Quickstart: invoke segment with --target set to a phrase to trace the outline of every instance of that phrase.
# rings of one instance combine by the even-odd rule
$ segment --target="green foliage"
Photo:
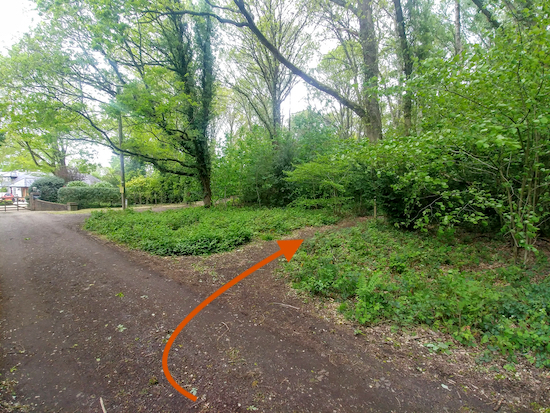
[[[200,208],[186,208],[159,213],[147,212],[139,213],[129,210],[124,212],[118,211],[94,212],[84,225],[86,229],[106,236],[111,240],[158,255],[197,255],[228,251],[255,238],[270,240],[304,226],[320,226],[335,223],[339,220],[327,211],[305,211],[297,208],[279,209],[225,208],[204,209]]]
[[[121,201],[121,196],[119,190],[115,188],[103,187],[93,187],[87,186],[85,187],[77,186],[71,187],[63,187],[58,190],[58,200],[60,203],[77,202],[80,209],[104,206],[120,205]]]
[[[336,128],[319,113],[310,108],[302,112],[295,114],[292,118],[292,122],[291,133],[296,144],[295,157],[295,164],[301,164],[313,160],[320,155],[328,154],[334,148],[337,134]]]
[[[457,341],[469,345],[485,345],[489,352],[498,352],[508,355],[512,361],[520,353],[539,366],[550,366],[550,277],[545,277],[550,266],[542,256],[536,266],[521,268],[516,266],[502,243],[497,241],[474,242],[456,237],[449,238],[411,232],[404,232],[386,224],[369,221],[356,227],[318,234],[312,239],[306,240],[291,262],[285,265],[284,271],[294,282],[295,287],[322,296],[335,298],[343,301],[341,308],[350,317],[363,324],[375,324],[389,321],[398,325],[422,324],[452,334]],[[531,281],[536,274],[540,282]]]
[[[71,181],[66,184],[66,187],[70,188],[75,187],[89,187],[89,185],[82,181]]]
[[[59,189],[65,185],[65,181],[63,179],[53,176],[46,176],[38,179],[33,182],[32,187],[36,187],[39,192],[40,190],[40,199],[46,201],[53,202],[57,202],[58,198],[57,195]]]
[[[409,215],[419,227],[430,221],[440,222],[466,219],[473,223],[481,222],[489,217],[489,210],[500,219],[502,232],[510,236],[514,244],[514,256],[522,249],[524,262],[535,249],[534,244],[542,222],[547,221],[550,203],[550,158],[547,153],[550,142],[550,81],[544,70],[539,69],[548,65],[548,46],[550,42],[548,4],[540,4],[539,16],[531,15],[532,21],[524,30],[503,30],[494,36],[492,48],[486,49],[476,45],[467,48],[462,55],[449,60],[426,59],[414,84],[423,104],[424,117],[422,127],[426,131],[415,141],[417,157],[415,162],[411,158],[396,186],[405,191],[410,201],[417,205],[429,194],[431,199],[420,207],[420,216]],[[406,145],[412,150],[413,139]],[[468,211],[459,218],[459,211]]]
[[[550,43],[548,4],[534,2],[539,5],[528,12],[530,23],[520,31],[513,28],[505,28],[491,37],[491,46],[465,45],[462,53],[454,58],[420,45],[412,45],[418,58],[416,74],[406,87],[415,93],[421,116],[417,117],[416,133],[411,136],[394,136],[391,129],[383,141],[374,146],[369,142],[345,142],[336,150],[309,160],[288,173],[288,180],[294,183],[301,204],[311,206],[352,201],[361,207],[374,205],[374,198],[382,212],[394,223],[403,227],[427,230],[436,226],[446,229],[457,225],[479,229],[498,231],[510,237],[514,246],[513,256],[525,263],[536,254],[535,242],[540,233],[550,232],[550,111],[550,81],[545,71],[539,68],[549,66],[548,47]],[[409,10],[419,40],[434,35],[424,23],[435,18],[425,3],[419,10]]]
[[[276,143],[270,139],[266,130],[257,126],[252,127],[249,131],[241,129],[237,138],[229,137],[222,154],[215,163],[213,174],[214,191],[218,198],[237,195],[242,202],[262,206],[286,206],[300,197],[301,205],[307,204],[307,195],[312,192],[310,187],[304,188],[300,186],[299,179],[287,179],[287,174],[292,173],[296,166],[315,159],[336,146],[335,130],[322,121],[321,115],[310,110],[295,117],[292,132],[281,133]],[[342,199],[332,203],[325,201],[315,202],[315,206],[341,204]],[[333,195],[334,186],[321,194]],[[328,189],[327,184],[322,182],[323,189]],[[318,165],[313,165],[310,169],[315,169]],[[314,191],[317,199],[318,191]],[[312,180],[308,179],[308,186]]]
[[[112,184],[108,182],[103,181],[99,181],[92,185],[91,186],[91,187],[96,188],[114,188],[116,187]]]
[[[293,193],[291,186],[284,179],[284,171],[292,169],[295,144],[293,140],[288,134],[284,134],[279,137],[277,144],[270,140],[266,129],[256,126],[249,131],[241,130],[240,136],[224,149],[224,157],[216,164],[220,165],[214,168],[213,177],[215,193],[216,197],[220,198],[231,195],[238,195],[241,201],[247,204],[255,204],[259,206],[282,206],[291,202]]]
[[[349,186],[351,167],[349,158],[343,155],[330,155],[320,156],[313,161],[296,166],[295,170],[287,172],[287,181],[296,184],[295,195],[299,196],[293,204],[311,207],[318,207],[331,206],[336,209],[341,209],[342,205],[351,199],[345,195]]]
[[[170,174],[164,174],[156,172],[150,176],[136,176],[126,183],[126,191],[129,202],[136,204],[165,203],[172,203],[191,202],[200,200],[203,194],[202,189],[196,179]]]

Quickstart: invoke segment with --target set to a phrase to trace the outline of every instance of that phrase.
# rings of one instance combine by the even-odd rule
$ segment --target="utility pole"
[[[122,151],[119,152],[121,171],[121,191],[122,209],[125,210],[126,208],[126,204],[125,181],[125,176],[124,159],[124,155]],[[122,125],[122,112],[119,112],[118,121],[119,146],[122,149],[123,138]]]

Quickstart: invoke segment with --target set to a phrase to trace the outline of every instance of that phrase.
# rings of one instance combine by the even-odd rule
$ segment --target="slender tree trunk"
[[[403,69],[406,81],[405,83],[406,91],[403,100],[403,112],[405,135],[409,135],[412,127],[412,97],[410,92],[408,89],[408,82],[410,79],[412,74],[413,66],[410,49],[405,30],[405,25],[402,8],[400,0],[393,0],[395,8],[397,31],[400,43],[400,47],[403,61]]]
[[[455,28],[454,36],[455,44],[455,54],[458,55],[462,53],[461,27],[461,11],[460,0],[455,0],[455,24],[454,22]]]
[[[382,139],[382,128],[381,115],[378,98],[378,81],[379,77],[378,54],[378,45],[373,17],[372,0],[362,0],[360,6],[359,15],[360,31],[359,35],[363,56],[363,74],[364,78],[363,93],[364,103],[366,110],[366,115],[363,120],[367,136],[372,143]]]
[[[281,102],[279,98],[274,98],[272,102],[273,122],[273,128],[275,137],[275,141],[277,139],[281,129]]]
[[[280,85],[277,80],[278,79],[273,79],[272,92],[272,118],[273,135],[274,133],[273,140],[274,144],[278,139],[280,133],[281,127],[281,103],[282,105],[280,94]]]

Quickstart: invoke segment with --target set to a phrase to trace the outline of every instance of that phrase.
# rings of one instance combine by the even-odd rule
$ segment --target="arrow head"
[[[285,240],[277,241],[278,244],[280,248],[287,260],[288,261],[290,261],[295,253],[302,243],[304,239],[300,239],[298,240]]]

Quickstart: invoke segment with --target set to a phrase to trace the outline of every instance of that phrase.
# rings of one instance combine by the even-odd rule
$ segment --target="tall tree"
[[[232,87],[238,93],[250,104],[261,123],[266,127],[272,140],[275,141],[280,132],[282,121],[281,105],[289,95],[297,80],[296,76],[276,59],[258,40],[251,32],[241,30],[236,33],[241,42],[240,46],[233,54],[235,67],[238,67],[238,73],[235,74]],[[249,4],[256,15],[261,17],[257,23],[270,42],[293,63],[297,65],[304,65],[308,58],[311,45],[310,37],[305,30],[310,19],[303,11],[298,9],[301,5],[284,0],[255,0]]]
[[[98,0],[87,0],[76,3],[67,0],[55,1],[45,0],[38,3],[50,22],[32,38],[28,38],[12,52],[12,59],[18,70],[12,84],[18,88],[42,93],[50,99],[58,102],[67,110],[84,118],[95,132],[96,139],[118,151],[138,157],[155,165],[159,170],[185,176],[195,176],[202,184],[205,206],[211,205],[209,136],[214,92],[214,61],[212,48],[213,24],[206,5],[191,13],[178,13],[184,6],[183,2],[153,2],[116,0],[108,3]],[[116,128],[113,122],[119,113],[123,113],[127,140],[121,145],[115,140]],[[35,65],[39,60],[53,62],[48,65]]]
[[[57,176],[64,178],[70,175],[69,159],[77,157],[86,162],[91,156],[89,149],[78,140],[81,135],[82,119],[75,115],[62,110],[60,106],[47,100],[43,96],[36,94],[22,94],[15,90],[6,90],[0,105],[0,116],[2,120],[5,143],[10,153],[8,164],[15,169],[36,169],[52,173]],[[9,67],[5,65],[5,58],[0,63],[1,73],[0,82],[4,83],[2,78],[6,75]]]
[[[352,11],[358,20],[360,42],[362,49],[363,64],[361,68],[363,73],[363,101],[357,102],[341,94],[336,90],[310,75],[289,60],[269,39],[255,20],[248,4],[243,0],[233,0],[236,10],[226,6],[219,6],[209,2],[216,13],[211,14],[214,18],[223,23],[231,24],[238,27],[247,27],[256,37],[261,44],[267,48],[275,58],[285,66],[294,74],[302,78],[306,83],[331,96],[339,102],[352,110],[362,119],[366,133],[371,141],[378,141],[382,136],[382,129],[380,108],[378,100],[378,79],[379,75],[378,62],[378,48],[372,4],[372,0],[361,0],[357,3],[338,0],[331,0],[335,5]],[[224,17],[224,13],[233,18]]]

